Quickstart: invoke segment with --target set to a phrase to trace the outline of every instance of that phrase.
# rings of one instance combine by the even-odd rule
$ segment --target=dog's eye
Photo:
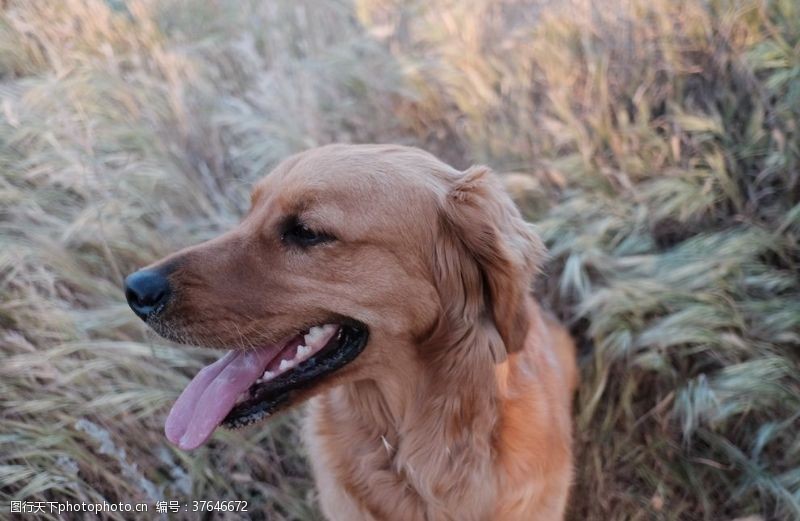
[[[282,236],[282,240],[286,243],[303,247],[307,247],[326,242],[332,241],[334,237],[326,233],[314,231],[296,218],[292,218],[286,224]]]

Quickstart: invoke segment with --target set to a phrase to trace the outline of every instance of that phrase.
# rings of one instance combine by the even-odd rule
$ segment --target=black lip
[[[328,375],[350,363],[363,351],[369,336],[367,327],[362,324],[354,323],[350,324],[342,324],[337,340],[339,345],[332,349],[325,349],[288,372],[267,383],[257,387],[251,397],[245,402],[234,407],[222,422],[222,426],[232,429],[241,428],[269,417],[290,405],[296,395],[319,379]]]

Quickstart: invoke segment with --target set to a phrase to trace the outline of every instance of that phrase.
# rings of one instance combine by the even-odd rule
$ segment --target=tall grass
[[[247,499],[260,510],[254,519],[316,519],[319,515],[293,416],[249,432],[222,433],[207,447],[189,455],[172,449],[160,434],[166,406],[211,353],[169,345],[150,334],[127,309],[119,288],[122,275],[181,246],[208,238],[236,221],[245,207],[249,184],[290,152],[330,142],[398,142],[423,146],[461,167],[480,160],[506,173],[509,186],[549,244],[552,256],[538,295],[570,324],[582,347],[583,380],[576,403],[577,473],[570,514],[573,519],[791,519],[800,517],[800,283],[800,23],[800,6],[793,0],[680,0],[403,2],[384,0],[341,1],[10,0],[0,14],[0,428],[0,499],[127,502],[166,499]]]

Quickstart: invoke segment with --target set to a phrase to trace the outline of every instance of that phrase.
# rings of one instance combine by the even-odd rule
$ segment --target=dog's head
[[[471,327],[489,327],[501,346],[510,352],[522,346],[527,327],[527,294],[543,249],[491,172],[480,166],[461,173],[420,150],[405,147],[331,145],[288,158],[253,188],[251,209],[238,226],[222,236],[178,252],[126,278],[126,295],[133,310],[160,334],[172,340],[229,350],[227,354],[197,375],[175,403],[165,426],[169,440],[188,450],[205,442],[219,424],[231,427],[247,425],[300,402],[328,386],[364,379],[379,379],[389,371],[401,371],[431,355],[429,351],[458,342]]]

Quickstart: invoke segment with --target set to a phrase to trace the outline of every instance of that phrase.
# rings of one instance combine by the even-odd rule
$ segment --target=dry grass
[[[188,456],[169,447],[160,432],[166,407],[208,354],[167,345],[146,332],[126,306],[119,287],[122,275],[176,248],[209,237],[240,216],[250,182],[292,151],[334,141],[420,144],[461,167],[480,160],[508,173],[526,214],[538,223],[553,255],[539,294],[571,324],[583,347],[583,382],[576,405],[578,472],[571,510],[572,519],[797,519],[800,515],[800,282],[800,23],[796,0],[612,0],[603,4],[586,0],[474,2],[322,1],[10,0],[0,15],[0,419],[0,499],[143,501],[166,499],[245,499],[262,507],[264,520],[319,518],[293,419],[285,418],[262,430],[218,435],[209,446]]]

